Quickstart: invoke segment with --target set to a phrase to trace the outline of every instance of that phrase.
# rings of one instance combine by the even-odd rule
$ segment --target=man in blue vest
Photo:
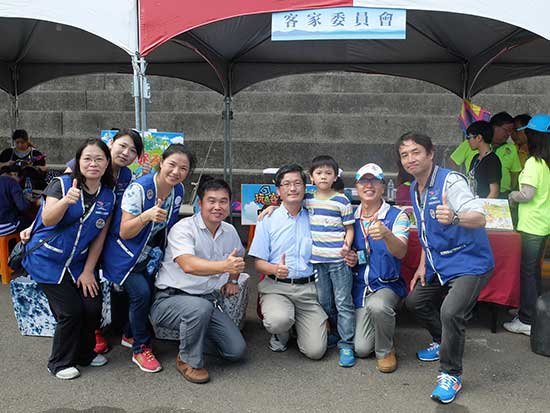
[[[411,186],[411,198],[418,228],[418,234],[422,247],[420,263],[410,285],[412,290],[406,301],[406,306],[424,325],[432,335],[433,341],[428,348],[417,352],[417,357],[422,361],[440,361],[440,371],[437,384],[430,397],[442,403],[451,403],[462,388],[461,376],[465,337],[465,326],[481,290],[488,281],[494,268],[493,256],[485,229],[485,215],[480,201],[473,196],[463,175],[434,165],[434,149],[431,139],[427,136],[415,133],[405,133],[397,142],[398,155],[405,170],[415,178]],[[435,303],[446,293],[440,308]]]

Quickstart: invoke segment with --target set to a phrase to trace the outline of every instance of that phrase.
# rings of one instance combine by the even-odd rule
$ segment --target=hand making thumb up
[[[435,215],[438,222],[442,224],[447,225],[451,224],[454,216],[454,210],[450,207],[448,203],[447,194],[443,192],[442,197],[442,203],[436,207]]]
[[[80,198],[81,192],[79,188],[78,190],[78,183],[77,179],[73,179],[72,185],[71,187],[65,196],[66,199],[69,204],[75,204]]]
[[[229,255],[226,260],[226,271],[230,274],[239,274],[244,271],[245,263],[244,264],[244,259],[241,257],[237,256],[237,249],[235,248]]]
[[[280,261],[278,265],[277,263],[275,275],[278,278],[287,278],[289,272],[288,267],[286,264],[286,253],[282,253]]]

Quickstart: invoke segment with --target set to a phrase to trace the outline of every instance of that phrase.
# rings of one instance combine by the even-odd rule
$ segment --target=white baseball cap
[[[374,163],[368,163],[360,168],[356,173],[355,178],[356,181],[359,181],[364,175],[369,174],[373,175],[376,179],[382,180],[384,179],[384,175],[383,171],[380,166]]]

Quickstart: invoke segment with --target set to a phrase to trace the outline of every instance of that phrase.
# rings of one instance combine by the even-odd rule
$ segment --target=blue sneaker
[[[425,349],[421,350],[416,353],[417,357],[419,360],[429,362],[434,361],[438,361],[440,358],[440,344],[438,343],[433,342]]]
[[[432,399],[441,403],[446,404],[451,403],[456,397],[462,388],[461,380],[460,376],[455,376],[444,373],[442,373],[437,377],[438,382],[436,386],[431,395]]]
[[[341,348],[339,351],[339,366],[344,367],[350,367],[354,366],[355,362],[355,357],[354,352],[352,349],[348,348]]]

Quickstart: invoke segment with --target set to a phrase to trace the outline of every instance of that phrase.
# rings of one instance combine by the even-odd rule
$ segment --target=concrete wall
[[[411,130],[424,132],[434,138],[440,159],[445,158],[453,147],[461,141],[456,121],[461,101],[457,97],[436,86],[424,82],[392,77],[341,73],[282,77],[253,86],[234,96],[233,146],[236,190],[239,182],[258,182],[260,169],[292,161],[307,165],[315,155],[332,154],[349,174],[368,161],[376,161],[388,171],[397,171],[391,145],[403,133]],[[41,85],[20,96],[20,127],[27,129],[39,149],[48,154],[48,163],[62,163],[71,158],[82,139],[91,136],[98,136],[99,130],[112,127],[132,127],[134,123],[133,100],[131,96],[131,75],[100,74],[57,79]],[[210,142],[214,139],[214,146],[205,166],[210,169],[223,168],[223,147],[222,96],[196,84],[175,79],[151,77],[152,99],[149,108],[148,126],[162,131],[184,131],[187,142],[197,154],[202,166]],[[478,96],[474,100],[494,113],[506,109],[510,114],[548,112],[550,105],[550,76],[510,82],[497,86]],[[0,98],[0,146],[8,146],[10,131],[10,99],[5,93]]]

